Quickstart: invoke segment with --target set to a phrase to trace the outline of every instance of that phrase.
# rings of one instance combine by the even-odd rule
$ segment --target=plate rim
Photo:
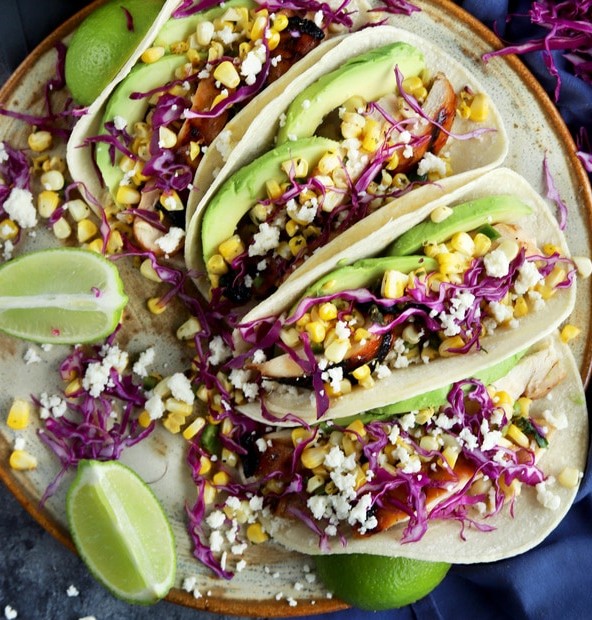
[[[266,600],[256,601],[211,597],[196,599],[188,593],[175,586],[164,599],[169,602],[198,610],[222,614],[231,614],[246,617],[295,617],[344,610],[351,607],[337,599],[316,600],[314,604],[307,601],[298,601],[298,607],[287,607],[284,601]],[[549,124],[564,143],[571,173],[578,185],[588,225],[592,230],[592,187],[583,165],[577,156],[575,142],[559,111],[538,80],[518,56],[513,54],[500,57],[521,79],[541,105]],[[68,37],[88,14],[103,4],[108,0],[94,0],[90,4],[70,17],[37,45],[19,65],[0,88],[0,105],[7,104],[13,92],[29,70],[34,65],[59,42]],[[66,529],[52,519],[40,505],[38,500],[16,479],[4,465],[0,463],[0,479],[9,491],[32,518],[48,533],[72,552],[76,553],[72,540]],[[497,35],[467,11],[452,0],[418,0],[418,4],[432,6],[435,10],[445,11],[463,23],[494,50],[501,49],[503,44]],[[586,388],[592,376],[592,330],[589,331],[580,371]],[[0,449],[0,458],[7,463],[9,448],[3,440]]]

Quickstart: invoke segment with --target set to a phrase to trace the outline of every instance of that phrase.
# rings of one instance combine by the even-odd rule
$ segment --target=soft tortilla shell
[[[345,547],[338,542],[331,544],[328,554],[360,553],[465,564],[496,561],[523,553],[539,544],[561,521],[573,503],[578,487],[570,489],[555,484],[551,491],[560,497],[562,505],[556,510],[550,510],[537,501],[535,489],[524,486],[514,505],[514,517],[510,513],[509,506],[505,506],[500,513],[486,520],[486,524],[496,528],[490,532],[482,532],[472,527],[466,527],[463,533],[465,540],[461,537],[460,525],[453,521],[432,521],[426,533],[418,542],[400,543],[405,524],[401,524],[385,532],[363,538],[349,538]],[[588,421],[584,390],[573,355],[567,346],[555,337],[549,346],[557,348],[567,375],[565,379],[551,391],[551,397],[532,404],[540,410],[560,407],[568,418],[568,428],[554,432],[548,448],[542,456],[539,465],[547,476],[556,476],[566,467],[574,467],[581,471],[585,469],[588,444]],[[275,540],[292,550],[314,555],[322,553],[318,543],[318,537],[300,521],[273,518],[266,524]]]
[[[424,54],[427,68],[432,74],[443,72],[457,91],[468,85],[474,92],[484,92],[484,89],[462,65],[440,50],[437,45],[405,30],[388,25],[365,29],[345,36],[307,71],[302,73],[282,90],[274,88],[275,96],[252,122],[205,194],[196,194],[189,199],[193,216],[188,223],[185,255],[186,265],[196,273],[205,273],[201,241],[201,220],[210,200],[226,178],[273,146],[281,114],[285,111],[296,96],[321,76],[340,67],[345,61],[372,49],[398,41],[406,42],[414,46]],[[421,186],[392,202],[392,209],[412,210],[461,186],[485,171],[502,164],[508,149],[508,140],[500,114],[491,100],[489,117],[483,125],[496,129],[474,140],[450,140],[445,150],[450,156],[450,162],[455,174],[435,184]],[[368,227],[379,227],[384,208],[357,224],[308,258],[285,282],[300,280],[310,274],[318,274],[325,266],[331,270],[331,259],[347,253],[353,239],[360,239]],[[460,134],[469,131],[467,121],[457,118],[451,131]],[[196,284],[205,297],[209,297],[209,284],[206,277],[197,279]],[[216,155],[210,148],[204,159]],[[197,178],[197,185],[205,186],[207,182],[200,182],[201,174]],[[213,167],[205,163],[204,173]],[[193,206],[194,201],[199,198],[199,205]],[[372,223],[363,226],[370,218]],[[311,282],[319,276],[314,275]]]
[[[522,177],[513,171],[501,168],[490,172],[463,187],[419,208],[414,208],[409,204],[404,208],[394,203],[377,212],[381,222],[376,226],[374,215],[356,226],[357,240],[351,240],[350,248],[331,258],[329,267],[323,263],[319,269],[310,271],[296,282],[285,283],[275,294],[244,317],[243,323],[286,312],[309,285],[336,265],[339,260],[345,259],[348,263],[369,256],[368,248],[372,248],[372,255],[379,255],[396,237],[428,217],[432,210],[441,206],[452,206],[483,197],[503,193],[511,194],[533,208],[530,216],[520,219],[520,226],[536,239],[539,247],[548,242],[561,248],[565,255],[569,255],[565,239],[546,203]],[[356,387],[350,394],[332,400],[329,410],[324,419],[338,419],[409,398],[424,392],[427,385],[434,389],[470,375],[527,348],[533,343],[554,331],[559,324],[569,316],[575,303],[576,288],[574,284],[571,288],[559,290],[546,303],[542,310],[531,312],[521,319],[517,328],[501,327],[496,333],[481,340],[483,350],[462,356],[438,359],[428,364],[415,365],[393,371],[391,375],[377,382],[374,388],[367,389]],[[299,395],[271,394],[266,399],[266,408],[278,418],[291,413],[308,422],[316,422],[316,409],[310,398],[310,392],[302,390]],[[260,404],[255,402],[239,407],[245,415],[263,421]],[[294,422],[277,423],[292,427]]]

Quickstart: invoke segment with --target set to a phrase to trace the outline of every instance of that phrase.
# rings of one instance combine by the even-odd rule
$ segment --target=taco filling
[[[213,298],[225,298],[237,306],[267,297],[300,265],[317,250],[367,216],[422,184],[433,183],[455,174],[448,153],[451,141],[476,139],[488,130],[488,99],[465,88],[457,92],[444,73],[429,74],[419,51],[406,43],[398,42],[350,59],[345,65],[314,83],[297,97],[280,120],[277,146],[228,178],[205,207],[201,232],[202,251]],[[351,87],[351,81],[363,80],[365,74],[369,82],[376,78],[381,86]],[[464,119],[462,135],[450,133],[456,119]],[[377,71],[378,58],[382,64],[380,77],[372,78],[372,71]],[[342,101],[344,93],[364,92]]]
[[[530,212],[530,207],[509,195],[481,199],[456,206],[449,220],[423,222],[398,238],[387,250],[388,255],[362,260],[329,273],[308,289],[289,313],[250,321],[239,326],[239,333],[249,351],[237,356],[230,366],[248,369],[250,382],[258,385],[264,416],[271,400],[295,396],[301,403],[291,412],[299,415],[307,393],[315,404],[318,418],[331,408],[331,400],[361,389],[379,390],[381,380],[414,365],[425,365],[438,359],[465,356],[481,350],[482,340],[491,336],[511,338],[510,331],[519,329],[524,317],[541,311],[557,292],[572,286],[576,271],[574,264],[557,246],[546,244],[541,248],[520,225],[504,222],[490,223],[494,212],[511,214],[515,220]],[[440,217],[436,210],[431,217]]]

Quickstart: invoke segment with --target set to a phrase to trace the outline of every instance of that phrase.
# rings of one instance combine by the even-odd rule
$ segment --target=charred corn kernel
[[[314,469],[322,465],[325,459],[326,453],[325,449],[319,446],[312,446],[310,447],[306,447],[302,452],[301,457],[301,461],[302,465],[308,469]]]
[[[148,48],[142,53],[141,58],[142,62],[149,64],[153,63],[159,60],[164,56],[165,52],[165,48],[161,46],[155,46]]]
[[[431,258],[434,258],[438,256],[438,254],[445,253],[448,251],[444,244],[439,244],[432,242],[428,242],[424,244],[423,249],[425,255]]]
[[[269,538],[268,534],[265,531],[260,523],[252,523],[247,528],[247,537],[250,542],[254,544],[258,544],[266,542]]]
[[[329,321],[337,318],[337,308],[334,303],[330,302],[326,302],[321,304],[318,310],[320,319],[325,321]]]
[[[459,451],[458,447],[454,446],[446,446],[442,452],[442,456],[449,467],[453,469],[455,466],[459,455]]]
[[[9,460],[9,464],[11,468],[15,470],[22,471],[31,470],[36,468],[38,463],[36,458],[25,450],[14,450],[10,455]]]
[[[65,396],[68,397],[73,396],[79,393],[82,389],[82,382],[80,378],[75,378],[67,385],[64,391]]]
[[[320,475],[315,475],[308,479],[306,487],[308,494],[312,494],[316,491],[323,487],[325,483],[325,479]]]
[[[405,294],[405,290],[409,282],[409,275],[396,270],[389,270],[384,273],[381,288],[381,296],[390,299],[399,299]]]
[[[560,337],[563,343],[567,343],[575,338],[581,333],[581,329],[571,324],[566,324],[562,329],[560,333]]]
[[[518,416],[523,417],[528,417],[530,409],[532,403],[532,399],[525,397],[520,397],[516,402],[515,410]]]
[[[213,74],[214,78],[226,87],[229,88],[236,88],[240,82],[240,77],[234,64],[229,61],[224,61],[215,68]]]
[[[120,231],[112,229],[110,233],[109,238],[107,242],[107,247],[106,249],[108,254],[114,254],[122,250],[123,246],[123,238]],[[103,240],[98,240],[101,241],[101,245]]]
[[[52,146],[52,134],[48,131],[43,130],[31,133],[28,137],[28,145],[31,150],[35,152],[42,152],[51,148]]]
[[[278,199],[282,195],[283,191],[281,186],[278,181],[274,179],[266,180],[266,190],[268,198],[272,200]],[[259,221],[263,221],[267,216],[267,208],[263,205],[259,205],[265,210],[265,214],[262,220]]]
[[[148,309],[151,313],[155,315],[159,315],[163,313],[166,309],[167,305],[162,303],[161,297],[154,297],[147,300],[147,305]]]
[[[77,223],[77,236],[78,242],[82,244],[91,239],[98,233],[98,227],[92,220],[88,219],[84,219]]]
[[[260,203],[251,208],[249,212],[250,218],[253,223],[258,224],[263,222],[267,219],[268,215],[268,208],[264,205]]]
[[[556,265],[551,272],[545,279],[545,285],[551,288],[556,288],[558,284],[559,284],[565,280],[567,274],[565,268],[559,265]]]
[[[44,190],[57,191],[63,189],[65,182],[64,176],[61,171],[55,170],[51,170],[42,174],[40,180]]]
[[[154,268],[151,260],[148,258],[141,263],[140,268],[140,272],[143,277],[151,281],[158,283],[162,281],[162,280]]]
[[[592,261],[588,257],[580,256],[575,257],[571,257],[577,269],[579,275],[584,278],[588,278],[592,273]]]
[[[179,41],[172,43],[170,46],[170,52],[173,54],[183,54],[187,52],[189,48],[189,45],[187,41]]]
[[[324,354],[327,360],[334,363],[340,363],[345,357],[351,345],[347,340],[337,340],[326,346]]]
[[[140,192],[136,189],[130,186],[121,186],[117,189],[116,196],[116,201],[121,204],[137,204],[141,201],[141,196]]]
[[[6,422],[8,427],[14,430],[21,430],[27,427],[30,421],[31,405],[28,401],[16,398],[13,402],[9,411]]]
[[[393,177],[392,186],[397,189],[404,189],[408,187],[410,183],[410,181],[407,175],[403,173],[398,173]]]
[[[514,424],[510,424],[508,428],[506,433],[506,437],[521,447],[528,448],[530,444],[529,438]]]
[[[293,256],[297,256],[307,245],[306,240],[303,235],[297,235],[288,240],[288,245]]]
[[[350,431],[355,434],[356,440],[358,436],[359,437],[366,437],[366,428],[363,422],[358,419],[350,423],[346,428],[347,431]]]
[[[291,432],[291,439],[294,447],[298,446],[298,445],[304,441],[308,441],[312,436],[312,431],[303,427],[295,427]]]
[[[49,218],[58,206],[60,201],[59,196],[56,191],[44,190],[39,193],[37,201],[37,209],[40,216],[44,218]]]
[[[452,351],[455,349],[458,349],[464,346],[464,342],[461,336],[457,335],[458,336],[449,337],[442,341],[438,349],[438,352],[441,357],[450,357],[458,354]]]
[[[473,255],[475,250],[475,244],[473,240],[469,234],[465,232],[458,232],[453,235],[450,240],[450,245],[451,249],[462,254],[469,257]]]
[[[444,206],[440,206],[431,211],[430,216],[431,221],[435,223],[440,223],[447,219],[451,214],[452,216],[453,211],[450,207]]]
[[[491,248],[492,242],[490,238],[486,235],[482,233],[477,233],[473,239],[474,247],[473,255],[477,257],[481,257],[485,255]]]
[[[578,484],[581,478],[581,474],[579,470],[573,467],[568,466],[563,469],[557,476],[557,480],[560,485],[566,488],[575,488]]]
[[[264,34],[268,24],[268,19],[267,15],[258,14],[255,19],[253,23],[249,37],[254,42],[258,40],[263,39]]]
[[[317,169],[320,175],[328,177],[325,179],[331,186],[333,183],[330,176],[333,171],[341,166],[341,161],[337,154],[328,152],[323,155],[319,161],[317,165]],[[322,184],[327,185],[327,182]]]
[[[209,274],[219,275],[223,275],[228,272],[228,266],[221,254],[214,254],[208,261],[207,266],[207,270]]]
[[[299,157],[292,159],[282,162],[281,168],[289,177],[293,176],[297,178],[301,178],[306,176],[308,172],[308,162],[306,159]]]
[[[181,325],[176,331],[176,336],[178,340],[191,340],[195,335],[201,331],[201,325],[199,321],[196,317],[191,317]]]
[[[300,226],[295,220],[291,219],[286,223],[286,231],[289,237],[292,237],[298,233],[300,229]]]
[[[67,220],[61,217],[54,223],[52,227],[55,237],[62,240],[67,238],[71,235],[72,231],[71,227]]]
[[[197,42],[199,46],[206,47],[210,44],[215,31],[214,24],[210,21],[204,21],[198,23],[196,27],[196,36]]]
[[[20,230],[18,226],[12,219],[6,218],[0,222],[0,239],[5,240],[11,240],[16,238]]]
[[[238,235],[234,235],[219,245],[218,250],[221,256],[229,263],[231,263],[237,257],[245,252],[245,248],[243,243]]]
[[[349,122],[342,122],[340,128],[341,134],[344,139],[352,139],[361,137],[363,129],[360,125]]]
[[[309,335],[312,342],[316,343],[320,343],[324,341],[326,334],[326,328],[320,321],[314,321],[306,325],[306,330]]]
[[[414,324],[408,324],[403,330],[401,334],[402,339],[406,342],[412,345],[416,344],[420,341],[423,331]]]
[[[515,301],[513,306],[514,310],[514,318],[520,318],[528,314],[529,308],[528,310],[528,305],[526,300],[523,296],[519,296]]]
[[[370,368],[367,363],[355,369],[352,373],[353,377],[359,382],[361,382],[367,379],[371,376],[371,372]]]
[[[143,410],[138,417],[138,422],[142,428],[148,428],[152,422],[152,420],[148,411],[144,410]]]
[[[489,114],[489,101],[486,95],[482,93],[476,93],[470,106],[470,114],[469,116],[470,120],[477,122],[482,122],[486,120]]]
[[[456,274],[462,273],[464,271],[466,264],[466,257],[457,252],[444,252],[439,254],[436,256],[439,266],[439,272],[445,275]]]

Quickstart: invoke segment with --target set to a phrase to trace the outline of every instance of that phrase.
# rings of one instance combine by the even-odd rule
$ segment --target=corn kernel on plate
[[[141,256],[118,262],[131,301],[115,342],[130,358],[118,357],[119,366],[129,374],[147,350],[154,346],[155,356],[149,373],[159,375],[158,391],[169,409],[150,439],[124,451],[121,459],[141,474],[164,504],[177,538],[179,563],[177,587],[169,594],[169,600],[188,606],[223,613],[279,617],[320,613],[345,607],[339,601],[328,599],[320,583],[302,578],[312,560],[266,539],[268,534],[253,523],[247,536],[251,543],[241,556],[231,559],[233,568],[243,558],[246,566],[229,581],[220,579],[193,558],[184,505],[195,502],[196,491],[185,464],[188,441],[198,430],[177,398],[172,397],[176,382],[169,379],[188,367],[193,353],[187,342],[197,328],[179,301],[160,302],[168,289]],[[565,237],[573,256],[590,255],[590,219],[592,200],[588,181],[574,153],[574,146],[555,108],[520,62],[512,58],[497,58],[483,66],[479,56],[499,45],[493,35],[450,2],[420,1],[421,12],[399,19],[396,25],[435,42],[479,81],[496,105],[507,130],[509,150],[504,165],[520,174],[540,196],[545,193],[541,168],[545,154],[560,193],[569,208]],[[38,503],[60,470],[60,464],[38,438],[37,431],[42,427],[39,405],[31,406],[31,395],[42,398],[44,409],[60,408],[61,401],[52,401],[52,394],[75,394],[80,387],[74,378],[60,379],[58,367],[70,350],[59,346],[48,350],[0,336],[0,362],[2,385],[0,392],[0,476],[31,514],[52,534],[71,547],[66,527],[64,496],[71,473],[66,474],[56,492],[42,505]],[[85,204],[76,203],[63,217],[51,216],[65,199],[60,183],[47,179],[50,193],[39,199],[42,189],[41,174],[59,169],[67,180],[71,177],[64,165],[66,143],[57,139],[53,144],[38,131],[29,143],[30,127],[16,119],[1,117],[0,124],[2,140],[25,151],[37,166],[33,173],[35,200],[41,224],[22,233],[13,254],[64,244],[87,244],[98,249],[102,245],[91,225],[101,226]],[[44,86],[55,70],[54,43],[67,37],[76,24],[75,19],[58,31],[31,56],[4,87],[0,98],[8,109],[42,114]],[[590,284],[580,284],[570,322],[582,331],[572,346],[580,375],[587,380],[590,370]],[[584,463],[572,462],[576,475],[560,492],[569,503]],[[130,231],[122,227],[121,234],[113,234],[108,252],[113,255],[121,251],[120,238]],[[584,424],[572,442],[581,454]],[[66,93],[56,93],[55,107],[64,106]],[[212,462],[201,464],[202,468],[212,467],[213,475],[221,475]],[[559,469],[553,473],[570,479],[570,472]],[[517,442],[523,441],[518,431],[513,434]],[[3,237],[3,251],[8,258],[6,241]],[[524,548],[518,541],[516,550]]]

